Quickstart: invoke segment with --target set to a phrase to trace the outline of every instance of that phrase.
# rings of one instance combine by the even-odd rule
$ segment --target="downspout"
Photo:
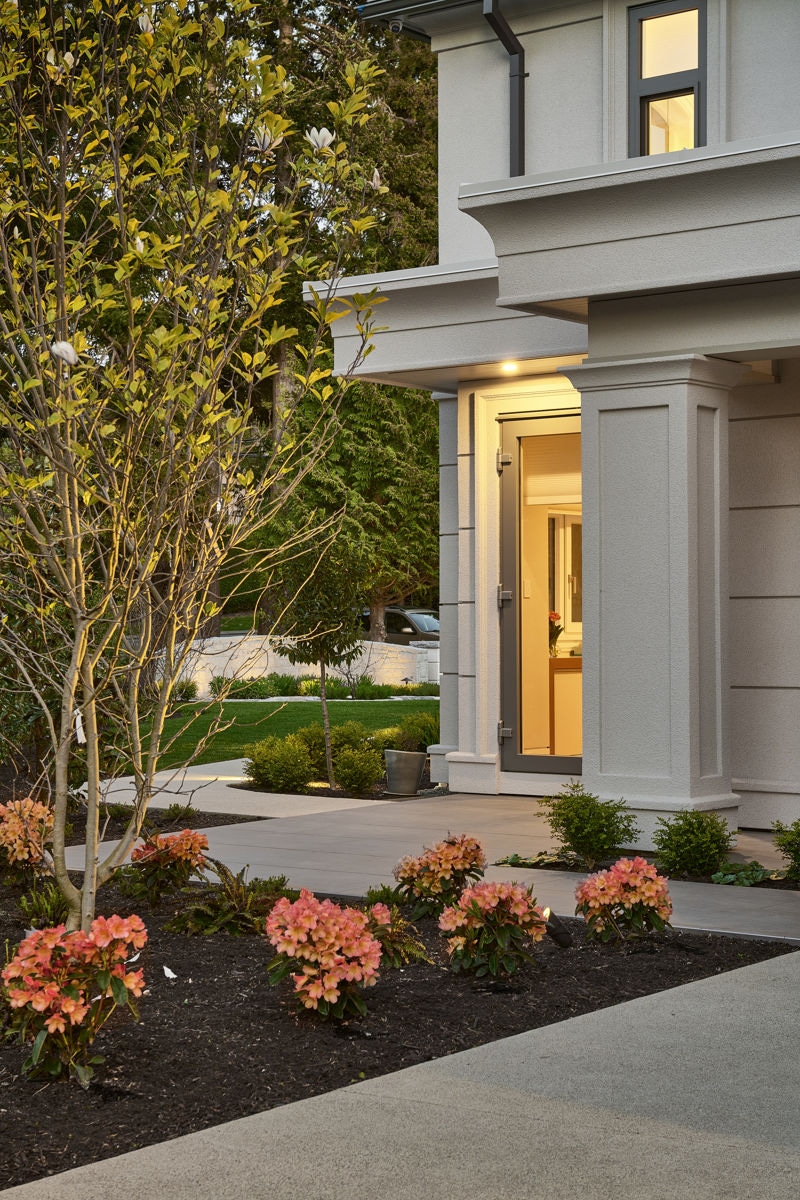
[[[510,109],[510,177],[522,176],[525,172],[525,107],[524,103],[525,53],[522,45],[499,10],[499,0],[483,0],[483,14],[509,55]]]

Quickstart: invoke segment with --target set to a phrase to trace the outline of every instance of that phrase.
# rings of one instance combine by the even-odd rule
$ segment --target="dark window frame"
[[[695,147],[706,145],[707,23],[707,0],[657,0],[657,2],[638,5],[628,8],[629,141],[629,157],[648,156],[646,121],[647,102],[655,100],[690,94],[694,94],[695,122]],[[698,10],[698,64],[697,69],[641,79],[641,24],[645,19]]]

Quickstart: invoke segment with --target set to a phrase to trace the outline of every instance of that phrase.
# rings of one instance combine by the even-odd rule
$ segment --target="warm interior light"
[[[518,364],[513,361],[506,361],[501,364],[501,369],[504,373],[509,374],[516,373],[518,369]]]

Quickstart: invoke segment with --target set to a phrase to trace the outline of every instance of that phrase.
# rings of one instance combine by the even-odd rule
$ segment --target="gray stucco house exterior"
[[[668,0],[632,5],[625,0],[369,0],[361,15],[428,38],[439,68],[439,263],[435,267],[344,280],[343,295],[379,289],[381,332],[358,374],[377,381],[431,389],[441,409],[442,743],[432,749],[433,775],[455,791],[543,796],[575,777],[604,798],[623,796],[637,814],[646,847],[658,816],[688,807],[719,811],[735,826],[762,828],[800,816],[800,13],[798,0]],[[355,333],[344,318],[333,326],[339,370],[352,360]],[[550,657],[552,626],[562,630]]]

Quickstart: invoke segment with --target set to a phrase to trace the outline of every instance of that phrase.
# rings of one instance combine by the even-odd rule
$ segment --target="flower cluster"
[[[454,903],[458,895],[469,882],[481,878],[488,861],[479,840],[465,834],[450,836],[424,851],[419,857],[405,856],[395,868],[394,876],[400,886],[401,893],[408,902],[416,903],[415,917],[427,913],[438,915],[447,904]]]
[[[439,928],[448,938],[448,948],[453,969],[472,972],[478,977],[489,975],[494,977],[513,974],[523,963],[533,961],[526,947],[532,942],[541,941],[546,931],[546,919],[528,887],[514,883],[484,881],[465,889],[454,905],[446,907],[439,920]]]
[[[46,845],[50,840],[53,828],[53,812],[45,805],[29,797],[19,800],[12,800],[7,805],[0,804],[0,858],[4,859],[12,866],[36,866],[42,862]]]
[[[604,941],[621,941],[653,931],[662,932],[668,924],[673,909],[666,879],[658,874],[656,868],[640,856],[632,859],[622,858],[609,869],[592,874],[576,890],[576,914],[584,915],[587,925],[587,938],[598,938]]]
[[[277,902],[266,922],[266,935],[277,952],[268,969],[270,982],[276,983],[292,974],[296,994],[306,1008],[315,1010],[322,1016],[344,1017],[351,1010],[362,1016],[367,1010],[356,985],[371,986],[377,982],[381,953],[380,942],[370,933],[368,916],[358,909],[341,907],[329,900],[321,900],[304,888],[294,903],[285,897]],[[385,905],[378,905],[375,919],[383,922],[390,917]]]
[[[561,621],[561,615],[557,612],[551,610],[548,614],[548,635],[550,656],[555,657],[558,653],[557,646],[558,640],[563,630],[563,626],[558,623]]]
[[[124,889],[131,895],[143,895],[156,905],[163,894],[176,891],[187,885],[193,873],[200,871],[207,865],[204,852],[209,848],[206,835],[185,828],[180,833],[166,835],[158,834],[150,835],[130,853],[133,866],[124,877]]]
[[[144,924],[138,916],[123,917],[95,918],[88,934],[81,931],[67,933],[64,925],[32,932],[20,945],[0,977],[12,1014],[11,1023],[22,1042],[33,1042],[33,1050],[23,1069],[28,1073],[56,1076],[66,1070],[85,1085],[92,1074],[87,1051],[116,1006],[126,1006],[136,1015],[133,999],[142,995],[144,983],[142,970],[128,971],[127,960],[132,950],[140,950],[148,940]]]

